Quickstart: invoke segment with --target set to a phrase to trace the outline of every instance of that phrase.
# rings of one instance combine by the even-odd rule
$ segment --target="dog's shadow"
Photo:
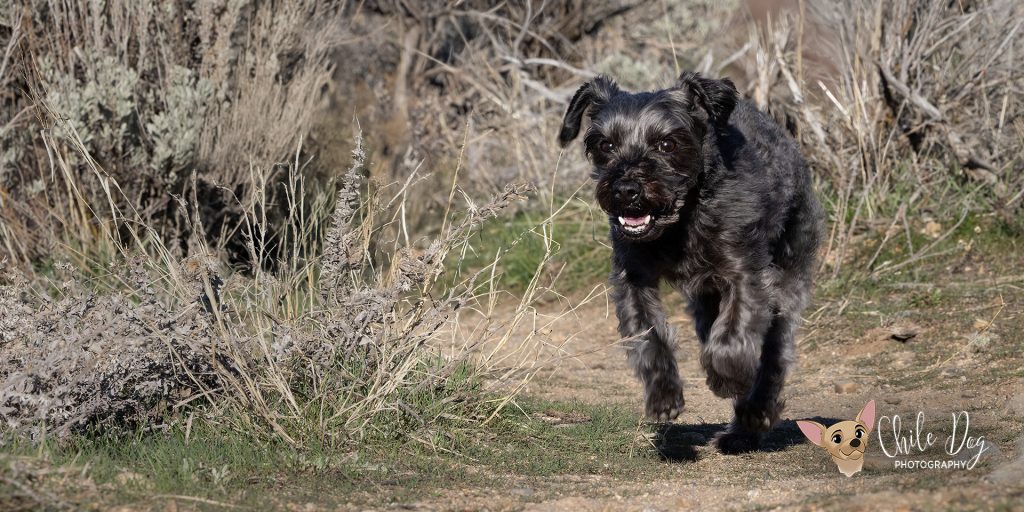
[[[699,458],[697,447],[711,444],[715,436],[726,429],[727,424],[723,423],[710,424],[706,423],[692,425],[669,423],[659,425],[654,440],[654,448],[663,460],[669,462],[695,462]],[[794,420],[786,420],[781,422],[765,437],[757,451],[767,452],[780,451],[794,445],[806,443],[806,439]],[[809,419],[826,425],[830,425],[842,420],[831,418],[814,417]]]

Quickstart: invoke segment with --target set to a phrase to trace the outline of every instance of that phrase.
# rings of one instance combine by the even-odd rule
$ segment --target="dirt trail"
[[[806,325],[800,335],[798,365],[787,383],[785,420],[768,438],[765,451],[737,456],[721,455],[707,442],[731,417],[730,403],[712,396],[705,385],[690,324],[678,302],[669,304],[680,345],[677,356],[686,385],[686,410],[676,422],[664,429],[660,445],[666,457],[661,475],[647,481],[592,475],[565,475],[539,480],[508,475],[508,489],[462,489],[443,492],[444,499],[406,504],[413,508],[513,510],[647,510],[786,508],[819,509],[988,509],[993,507],[1024,510],[1024,385],[1020,333],[1024,323],[1020,293],[1010,290],[1010,295],[966,292],[947,304],[905,310],[896,294],[877,304],[867,301],[832,320],[822,316]],[[566,341],[556,362],[538,374],[525,393],[551,400],[633,404],[639,419],[642,391],[626,366],[623,348],[618,345],[614,318],[605,301],[595,301],[553,326],[552,339]],[[952,413],[969,412],[969,436],[984,436],[988,449],[973,469],[897,469],[880,448],[877,433],[870,437],[864,471],[849,478],[841,475],[824,451],[806,442],[792,420],[813,417],[826,424],[854,417],[869,399],[876,399],[879,417],[901,416],[903,437],[910,436],[918,412],[923,412],[922,438],[933,432],[936,444],[913,458],[942,461],[973,456],[977,448],[949,456],[942,446],[951,432]],[[896,449],[889,423],[882,428],[889,451]],[[853,389],[839,394],[836,382]]]

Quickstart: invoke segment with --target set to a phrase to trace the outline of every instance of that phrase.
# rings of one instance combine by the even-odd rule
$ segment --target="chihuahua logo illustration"
[[[872,399],[864,407],[857,416],[855,420],[838,422],[830,427],[808,420],[800,420],[796,422],[801,431],[811,442],[827,451],[837,465],[840,472],[849,477],[862,470],[864,461],[864,455],[869,435],[872,431],[875,419],[875,403]]]

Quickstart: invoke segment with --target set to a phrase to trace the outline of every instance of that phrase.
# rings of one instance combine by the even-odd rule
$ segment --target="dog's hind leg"
[[[645,412],[652,420],[667,421],[677,418],[684,406],[682,382],[679,376],[673,348],[674,338],[663,309],[658,292],[658,278],[641,269],[630,271],[617,267],[612,276],[613,294],[619,325],[619,334],[627,340],[629,362],[643,384],[645,393]]]
[[[784,403],[780,398],[788,371],[795,358],[794,341],[798,318],[783,314],[779,314],[773,317],[770,327],[765,335],[761,353],[760,362],[754,384],[750,391],[745,397],[738,399],[735,407],[736,421],[749,431],[769,431],[778,420],[784,407]]]
[[[765,335],[771,333],[774,326],[766,298],[759,294],[760,287],[747,284],[736,284],[721,294],[707,293],[695,297],[690,306],[701,345],[700,360],[707,374],[707,385],[717,396],[733,399],[736,415],[726,430],[716,437],[715,444],[724,453],[739,453],[757,449],[764,431],[772,425],[776,416],[762,429],[761,415],[776,413],[782,409],[770,407],[764,410],[758,408],[757,398],[772,394],[775,373],[769,371],[781,363],[772,347],[764,345]],[[777,391],[769,403],[776,404]],[[781,390],[782,372],[777,389]]]
[[[738,453],[753,450],[759,446],[762,435],[769,430],[778,422],[784,407],[784,401],[780,398],[786,376],[794,358],[794,338],[798,319],[782,314],[774,316],[765,335],[760,357],[760,362],[753,385],[746,395],[735,400],[734,407],[735,416],[727,430],[716,439],[717,446],[723,453]]]

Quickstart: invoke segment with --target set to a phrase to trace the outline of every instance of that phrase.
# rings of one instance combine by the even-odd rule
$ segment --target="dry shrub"
[[[1017,149],[1024,138],[1020,91],[1024,82],[1013,56],[1024,41],[1019,3],[1009,0],[939,3],[922,0],[875,2],[851,0],[826,6],[808,3],[762,23],[749,40],[753,52],[743,69],[748,92],[759,104],[773,110],[796,132],[814,165],[822,193],[832,212],[827,261],[834,276],[857,254],[855,245],[866,230],[885,233],[883,242],[856,264],[877,273],[898,269],[922,258],[936,243],[915,246],[913,236],[928,219],[939,219],[954,227],[943,231],[946,238],[969,212],[993,212],[1011,227],[1020,228],[1021,194],[1024,190],[1024,160]],[[904,237],[909,256],[903,261],[880,262],[878,258],[885,245]]]
[[[34,437],[137,427],[157,428],[188,410],[251,433],[295,443],[343,443],[387,432],[403,434],[453,421],[473,423],[496,413],[525,381],[537,331],[513,338],[517,325],[539,322],[530,308],[539,290],[534,282],[507,318],[471,313],[493,309],[497,294],[494,263],[438,284],[449,251],[465,252],[472,232],[522,195],[523,187],[499,187],[495,200],[478,206],[454,178],[445,184],[445,210],[434,215],[434,237],[421,239],[413,199],[433,192],[426,169],[394,179],[367,179],[371,162],[360,138],[344,175],[325,169],[304,141],[332,69],[326,55],[339,44],[330,30],[352,3],[292,2],[282,6],[250,1],[172,5],[142,2],[15,2],[5,44],[19,66],[4,106],[36,115],[12,118],[3,141],[19,149],[3,166],[0,205],[3,275],[0,281],[0,416],[4,430]],[[452,338],[442,351],[437,340],[468,309],[475,324],[470,338]],[[513,364],[490,359],[501,349],[519,355]],[[251,262],[242,275],[224,263]],[[464,161],[451,160],[456,176]]]
[[[363,177],[364,154],[358,143],[351,168],[343,176],[339,196],[326,237],[329,246],[318,259],[296,250],[273,274],[257,268],[252,276],[226,272],[209,250],[197,249],[194,255],[180,260],[160,240],[158,232],[124,211],[109,219],[95,213],[91,222],[111,226],[121,223],[132,227],[130,245],[111,235],[112,264],[91,281],[69,265],[57,264],[55,278],[28,280],[14,268],[5,269],[0,302],[0,415],[5,431],[61,437],[74,432],[160,426],[174,412],[197,411],[252,434],[296,444],[317,443],[339,445],[384,432],[404,435],[458,418],[467,421],[486,419],[505,403],[491,399],[511,382],[513,392],[528,368],[503,366],[501,374],[491,374],[477,349],[508,332],[493,321],[482,335],[444,352],[433,342],[443,326],[454,320],[460,309],[491,292],[479,272],[452,286],[436,286],[449,251],[465,242],[479,225],[522,197],[523,187],[509,187],[490,202],[449,217],[446,229],[427,245],[388,238],[387,224],[399,221],[403,198],[413,190],[368,186]],[[256,202],[245,209],[249,252],[260,253],[267,242],[253,230],[266,206]],[[298,213],[287,222],[300,224]],[[529,308],[529,294],[520,307]],[[117,194],[116,181],[107,188]],[[196,204],[183,205],[194,213]]]
[[[134,426],[151,417],[160,417],[166,407],[216,386],[212,356],[206,348],[213,346],[213,331],[201,307],[178,308],[159,297],[140,257],[135,259],[128,274],[121,277],[130,293],[98,294],[86,288],[70,266],[61,265],[62,283],[56,299],[31,287],[21,275],[11,270],[0,288],[4,334],[0,335],[0,349],[6,362],[0,369],[0,417],[10,431],[29,432],[36,438],[49,430],[60,438],[76,428],[80,432],[87,427]]]
[[[60,209],[65,197],[44,195],[44,182],[52,178],[54,158],[63,159],[79,194],[98,207],[135,212],[173,245],[182,245],[191,235],[173,197],[196,187],[206,207],[202,212],[209,238],[228,237],[239,247],[242,242],[234,238],[242,213],[234,206],[255,189],[250,171],[252,167],[268,168],[291,159],[323,106],[333,67],[330,58],[344,31],[340,18],[344,2],[297,1],[278,4],[254,1],[176,3],[124,0],[101,2],[50,2],[38,0],[15,0],[6,11],[7,49],[3,62],[4,106],[12,117],[3,135],[5,152],[0,163],[0,183],[4,190],[4,240],[9,255],[23,261],[40,257],[54,240],[46,240],[70,213]],[[111,195],[118,203],[106,206],[105,177],[116,181],[124,193]],[[99,178],[82,156],[88,154],[106,174]],[[84,154],[72,141],[80,141]]]

